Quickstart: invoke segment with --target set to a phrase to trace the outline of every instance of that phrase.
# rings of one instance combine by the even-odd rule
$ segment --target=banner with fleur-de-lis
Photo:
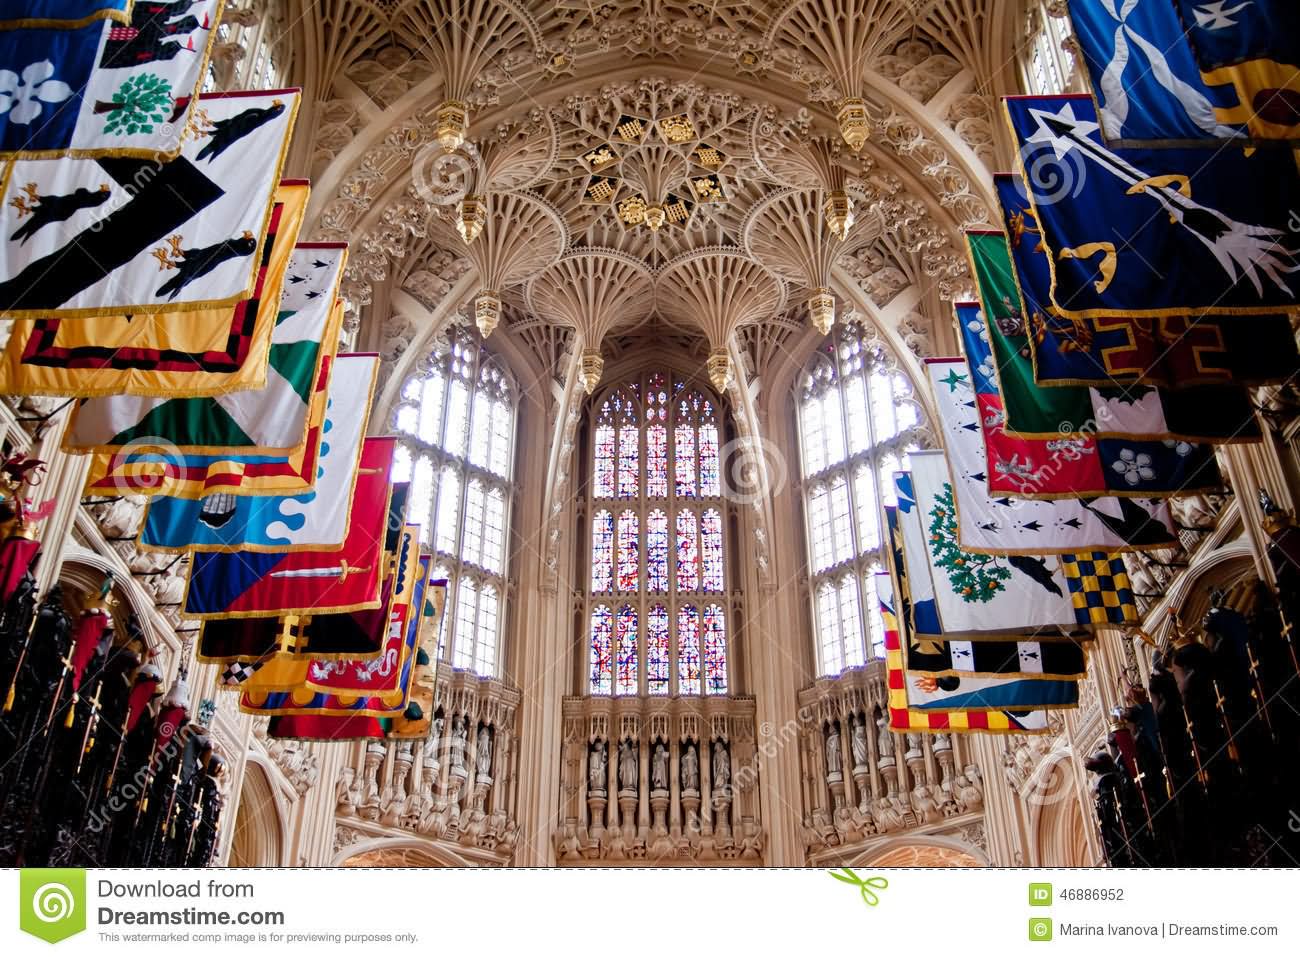
[[[0,171],[0,315],[16,318],[73,317],[181,312],[236,304],[253,294],[271,217],[272,207],[300,98],[299,90],[204,95],[200,98],[180,155],[167,162],[122,158],[13,160]]]
[[[0,31],[0,156],[53,157],[59,156],[173,158],[181,151],[184,132],[208,71],[208,61],[224,0],[140,0],[132,5],[127,22],[95,18],[74,30],[47,26]]]

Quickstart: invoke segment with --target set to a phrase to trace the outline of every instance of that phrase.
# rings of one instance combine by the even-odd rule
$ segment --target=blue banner
[[[1003,100],[1017,140],[1031,206],[1051,274],[1050,303],[1060,315],[1069,318],[1202,314],[1266,314],[1294,307],[1300,290],[1300,237],[1290,229],[1300,207],[1300,180],[1291,151],[1277,149],[1204,151],[1189,149],[1110,149],[1102,141],[1098,116],[1090,96],[1012,97]]]
[[[1300,67],[1300,6],[1293,0],[1176,0],[1186,33],[1201,68],[1208,71],[1253,60],[1268,60]]]
[[[105,25],[96,20],[91,25],[74,30],[32,29],[0,32],[0,152],[41,152],[68,149],[71,145],[81,110],[84,93],[90,78]]]
[[[1231,86],[1211,88],[1205,83],[1181,27],[1177,13],[1168,0],[1070,0],[1069,9],[1079,47],[1100,108],[1105,134],[1109,140],[1176,141],[1237,138],[1245,135],[1243,129],[1221,123],[1214,110],[1234,106],[1237,97]]]
[[[13,0],[0,5],[0,30],[36,27],[51,27],[63,29],[72,29],[98,20],[111,20],[122,23],[129,22],[133,0]]]

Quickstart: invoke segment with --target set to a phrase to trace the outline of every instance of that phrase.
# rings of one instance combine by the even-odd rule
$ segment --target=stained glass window
[[[402,440],[394,463],[393,480],[410,482],[408,521],[420,526],[420,542],[434,552],[443,576],[449,580],[448,608],[439,642],[454,666],[492,677],[497,673],[504,609],[508,534],[512,496],[512,465],[517,389],[507,370],[485,349],[471,327],[453,326],[442,344],[404,384],[391,422]]]
[[[716,426],[712,424],[704,424],[699,427],[700,485],[700,495],[706,498],[720,496],[720,472],[718,434]]]
[[[619,517],[618,534],[618,591],[623,592],[636,592],[639,587],[639,523],[637,514],[630,510],[624,510]]]
[[[638,463],[640,430],[635,427],[625,427],[619,430],[619,453],[618,494],[620,498],[633,498],[637,496],[639,473]]]
[[[723,695],[727,693],[727,660],[725,615],[721,606],[717,604],[709,604],[705,609],[703,617],[705,670],[705,692],[711,695]]]
[[[676,524],[677,536],[677,558],[676,579],[678,592],[696,592],[699,588],[699,566],[697,525],[694,513],[688,510],[678,511]]]
[[[726,610],[724,604],[701,602],[704,596],[726,593],[725,541],[729,525],[722,493],[720,454],[724,438],[717,402],[708,387],[660,372],[651,372],[613,386],[595,401],[591,424],[591,505],[589,620],[591,648],[591,694],[728,694]],[[608,661],[608,681],[600,681],[601,661]],[[607,597],[611,592],[624,596],[613,609]]]
[[[717,509],[711,508],[704,511],[701,520],[702,589],[706,592],[721,592],[723,588],[723,570],[722,519]]]
[[[638,691],[638,680],[637,671],[638,657],[637,612],[631,605],[625,604],[619,608],[616,623],[617,664],[616,695],[635,695]]]
[[[595,496],[601,498],[613,497],[615,488],[614,482],[615,444],[616,429],[609,425],[600,425],[595,429],[594,488]]]
[[[591,590],[598,593],[612,591],[612,582],[614,547],[614,519],[612,513],[607,510],[601,510],[594,516],[592,530],[592,579]]]
[[[908,453],[918,448],[919,408],[911,396],[910,385],[882,344],[858,322],[851,320],[840,325],[816,353],[797,382],[794,395],[799,429],[809,563],[812,567],[811,600],[820,674],[833,675],[880,655],[883,634],[871,575],[884,567],[881,503],[892,503],[893,471],[907,468]]]
[[[662,509],[653,509],[647,517],[646,546],[647,578],[647,591],[659,593],[668,592],[668,557],[669,545],[668,522],[666,514]]]
[[[694,497],[696,493],[695,430],[690,425],[678,425],[675,430],[675,488],[677,497]]]
[[[699,695],[701,690],[700,673],[699,623],[698,609],[690,604],[681,606],[678,615],[678,645],[677,649],[679,693],[685,695]]]
[[[669,690],[670,672],[669,643],[669,615],[666,607],[662,604],[655,604],[651,608],[647,617],[647,647],[646,664],[647,692],[652,695],[667,694]]]
[[[591,694],[606,695],[610,694],[612,685],[612,649],[613,613],[607,605],[597,605],[591,612],[591,663],[590,676]]]

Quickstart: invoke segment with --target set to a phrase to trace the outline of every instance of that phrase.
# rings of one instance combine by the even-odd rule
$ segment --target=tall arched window
[[[419,524],[422,545],[436,553],[435,575],[449,579],[448,609],[439,638],[439,659],[450,658],[453,666],[487,676],[497,675],[507,576],[507,541],[511,510],[516,388],[513,379],[467,327],[457,326],[449,331],[447,344],[435,350],[422,369],[406,382],[394,418],[395,431],[402,436],[394,469],[394,479],[411,482],[408,522]]]
[[[916,431],[920,418],[907,377],[897,370],[885,348],[856,321],[837,325],[796,383],[812,609],[820,675],[832,675],[883,655],[883,632],[874,585],[874,573],[883,567],[882,504],[894,504],[892,473],[907,468],[909,452],[918,449]]]
[[[1066,41],[1072,37],[1071,25],[1067,16],[1050,14],[1046,0],[1029,0],[1024,21],[1024,32],[1020,58],[1025,91],[1034,95],[1052,95],[1068,92],[1074,69],[1074,56],[1066,47]]]
[[[718,400],[709,390],[656,370],[608,389],[593,406],[590,499],[591,531],[587,620],[589,650],[586,687],[592,695],[726,695],[731,685],[728,674],[728,614],[726,608],[725,513],[720,474],[720,414]]]

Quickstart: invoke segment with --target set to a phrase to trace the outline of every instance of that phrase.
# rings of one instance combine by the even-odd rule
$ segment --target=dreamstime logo
[[[1052,205],[1060,201],[1077,199],[1082,193],[1086,182],[1086,165],[1076,151],[1070,151],[1064,157],[1058,156],[1053,146],[1049,144],[1027,144],[1020,150],[1020,159],[1024,173],[1024,179],[1032,201],[1037,206]]]
[[[455,205],[471,192],[474,184],[482,180],[484,172],[482,158],[474,144],[467,140],[456,151],[448,153],[436,142],[426,144],[417,151],[412,162],[412,186],[418,196],[431,204],[446,206]]]
[[[788,480],[789,470],[785,457],[772,441],[764,438],[758,440],[738,438],[727,443],[721,448],[719,461],[723,464],[722,493],[727,500],[744,505],[756,504],[783,490]]]
[[[72,916],[76,909],[76,904],[72,891],[63,883],[51,882],[42,885],[34,892],[31,903],[32,910],[37,919],[44,923],[54,923]]]
[[[19,926],[23,931],[51,943],[56,943],[86,929],[85,890],[85,871],[80,869],[31,869],[20,872],[20,887]]]
[[[106,477],[114,492],[121,495],[152,494],[165,491],[168,484],[183,479],[184,454],[175,444],[166,439],[150,436],[128,442],[112,455]]]

